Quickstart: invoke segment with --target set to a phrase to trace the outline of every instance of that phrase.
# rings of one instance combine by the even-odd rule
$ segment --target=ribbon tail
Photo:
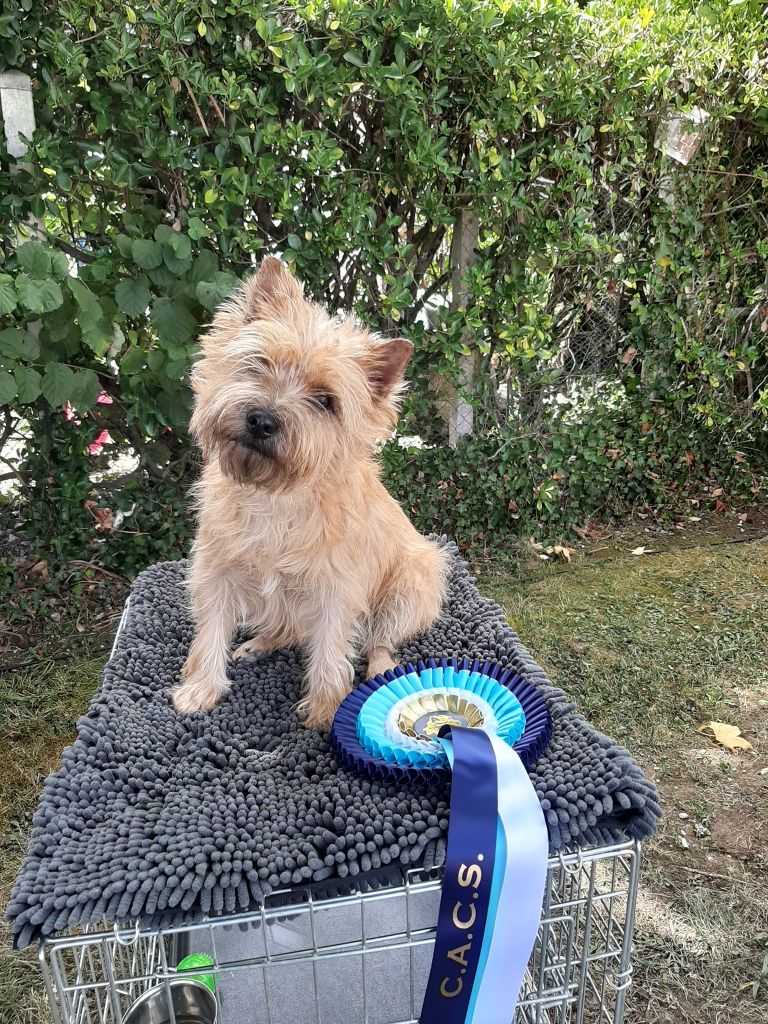
[[[483,938],[488,921],[488,911],[494,873],[498,813],[497,774],[493,747],[488,734],[479,729],[453,728],[450,741],[442,740],[452,764],[451,808],[446,863],[436,933],[434,953],[419,1024],[467,1024],[470,1001],[476,983]]]
[[[498,825],[494,878],[489,909],[489,916],[466,1024],[508,1024],[513,1019],[520,990],[538,931],[546,881],[548,856],[548,831],[539,800],[521,760],[513,749],[495,736],[490,736],[496,757],[498,795]]]

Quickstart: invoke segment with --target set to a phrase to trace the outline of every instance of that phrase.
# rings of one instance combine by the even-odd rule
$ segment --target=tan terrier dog
[[[196,403],[190,427],[207,460],[197,491],[199,525],[192,556],[190,587],[197,632],[172,700],[180,713],[212,709],[232,685],[227,675],[230,642],[237,626],[246,626],[255,636],[236,650],[233,657],[295,644],[306,647],[306,691],[297,708],[307,727],[327,727],[354,677],[351,661],[355,648],[367,652],[369,677],[393,666],[395,649],[405,639],[429,626],[439,613],[445,587],[446,561],[442,551],[418,534],[380,482],[375,452],[395,424],[403,372],[413,348],[404,338],[385,342],[351,320],[335,318],[304,298],[301,287],[281,261],[269,256],[236,296],[218,310],[192,374]]]

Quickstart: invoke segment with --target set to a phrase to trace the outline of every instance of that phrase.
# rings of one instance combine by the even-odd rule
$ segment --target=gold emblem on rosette
[[[457,694],[434,691],[414,698],[404,705],[398,716],[397,723],[399,730],[407,736],[424,741],[438,739],[441,729],[447,726],[474,728],[481,728],[485,722],[482,711],[469,700]]]

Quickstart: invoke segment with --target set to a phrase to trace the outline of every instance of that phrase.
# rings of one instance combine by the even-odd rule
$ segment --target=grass
[[[635,936],[634,977],[627,1018],[632,1024],[721,1024],[763,1024],[768,1016],[768,979],[765,967],[768,908],[768,774],[759,774],[768,762],[768,543],[758,542],[673,550],[656,555],[583,561],[572,566],[535,568],[527,580],[485,573],[480,587],[495,597],[529,649],[595,725],[628,747],[658,785],[666,815],[657,840],[646,845]],[[753,744],[755,752],[736,754],[717,748],[696,730],[711,719],[738,725]]]
[[[497,599],[529,648],[597,726],[629,747],[659,786],[666,813],[659,838],[647,845],[636,931],[634,984],[630,996],[627,1024],[719,1024],[723,1021],[753,1024],[766,1021],[768,978],[762,975],[768,929],[766,836],[768,774],[761,775],[768,743],[768,543],[760,542],[709,546],[638,557],[585,558],[569,566],[520,566],[509,572],[483,570],[480,587]],[[103,655],[76,658],[63,667],[45,666],[33,675],[18,675],[0,696],[0,742],[4,752],[0,784],[0,889],[6,898],[25,846],[30,818],[45,775],[54,768],[96,683]],[[0,1019],[5,1024],[40,1024],[46,1017],[33,953],[16,954],[0,944]],[[739,725],[756,752],[737,754],[721,750],[696,731],[710,717]]]
[[[77,718],[83,713],[100,677],[102,658],[88,656],[63,665],[47,664],[34,673],[18,674],[5,684],[0,695],[0,748],[3,754],[0,769],[0,905],[4,909],[27,842],[31,820],[45,777],[57,768],[63,747],[74,739]],[[35,948],[19,952],[11,951],[8,929],[4,926],[0,940],[0,1020],[5,1024],[39,1024],[50,1019],[45,1007]]]
[[[583,715],[622,743],[662,741],[679,732],[682,725],[695,725],[724,711],[740,676],[748,669],[755,688],[768,687],[768,670],[763,657],[768,641],[768,546],[759,543],[679,550],[651,556],[584,562],[564,570],[553,567],[531,581],[512,581],[486,574],[479,584],[501,604],[514,627],[552,677],[570,693]]]

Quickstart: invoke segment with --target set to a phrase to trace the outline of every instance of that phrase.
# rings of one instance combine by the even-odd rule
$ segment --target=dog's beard
[[[275,492],[286,492],[302,486],[317,486],[334,465],[340,453],[335,452],[333,444],[301,446],[296,439],[286,435],[277,442],[268,441],[255,446],[247,437],[217,438],[214,448],[222,473],[241,484]]]
[[[240,484],[278,492],[319,485],[330,473],[343,476],[342,467],[361,459],[362,446],[350,444],[348,435],[331,417],[331,413],[310,411],[303,417],[287,415],[284,409],[277,412],[279,431],[275,436],[258,439],[252,437],[245,425],[245,407],[236,407],[222,414],[214,408],[207,416],[198,415],[192,422],[193,432],[208,459],[216,458],[224,475]]]
[[[224,474],[239,483],[275,490],[283,490],[291,485],[291,475],[275,447],[265,445],[260,447],[255,446],[247,439],[236,438],[219,440],[216,446],[219,464]]]

